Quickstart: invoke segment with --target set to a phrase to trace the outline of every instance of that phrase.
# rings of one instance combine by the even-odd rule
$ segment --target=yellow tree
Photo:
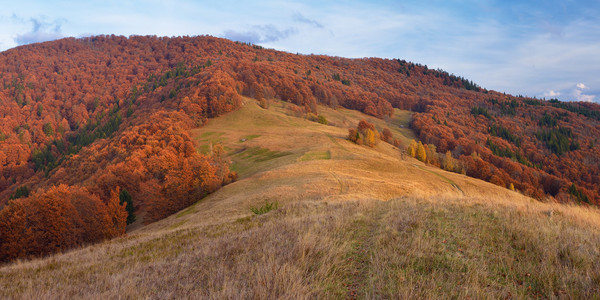
[[[448,171],[455,171],[456,169],[456,161],[449,150],[445,153],[444,164],[444,169]]]
[[[364,143],[369,146],[372,147],[376,144],[376,135],[374,131],[370,129],[367,129],[365,134],[365,138]]]
[[[419,141],[417,146],[416,157],[419,160],[423,162],[426,162],[427,160],[427,155],[426,150],[423,144]]]
[[[408,147],[407,148],[407,154],[412,157],[416,157],[417,147],[417,143],[413,138],[410,142]]]
[[[435,145],[431,144],[426,144],[428,145],[425,145],[427,161],[426,162],[433,165],[438,166],[439,166],[439,163],[437,155],[437,149]]]

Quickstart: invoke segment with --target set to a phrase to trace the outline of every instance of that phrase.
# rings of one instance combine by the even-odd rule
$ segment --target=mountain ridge
[[[203,196],[234,180],[236,175],[220,155],[196,153],[189,130],[209,123],[213,118],[240,108],[243,96],[256,98],[265,108],[274,99],[284,100],[300,115],[319,114],[319,104],[354,109],[381,119],[393,118],[396,109],[413,111],[409,125],[431,154],[426,162],[435,166],[443,165],[442,154],[448,154],[459,162],[456,171],[491,182],[504,188],[514,187],[519,191],[539,199],[551,198],[563,202],[598,204],[600,165],[598,105],[541,100],[512,96],[486,90],[463,78],[406,61],[372,58],[348,59],[318,55],[297,55],[207,36],[166,38],[134,36],[98,36],[79,39],[70,38],[11,49],[0,54],[2,83],[0,139],[0,203],[6,205],[10,199],[25,196],[16,192],[25,188],[32,192],[31,200],[43,197],[51,187],[66,184],[89,194],[90,201],[108,204],[114,189],[126,190],[131,194],[138,214],[147,216],[146,222],[160,219],[192,203],[196,196]],[[5,228],[13,226],[16,219],[4,209]],[[40,249],[31,249],[8,257],[31,256]],[[30,233],[22,229],[22,241],[30,239]],[[40,223],[42,228],[55,220],[48,218]],[[408,146],[408,139],[404,139],[402,147]]]

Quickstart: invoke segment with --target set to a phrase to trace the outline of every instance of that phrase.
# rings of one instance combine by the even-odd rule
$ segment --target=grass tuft
[[[259,207],[250,207],[250,209],[253,213],[257,215],[261,215],[269,212],[272,210],[277,210],[279,205],[277,201],[271,202],[265,201],[265,204]]]

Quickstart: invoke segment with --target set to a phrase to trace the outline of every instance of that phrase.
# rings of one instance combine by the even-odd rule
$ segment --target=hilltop
[[[282,101],[270,101],[265,109],[254,99],[244,98],[239,109],[216,118],[190,132],[196,148],[207,155],[220,144],[227,153],[224,157],[239,174],[239,179],[167,218],[130,232],[125,237],[42,259],[14,263],[0,269],[0,286],[5,296],[20,298],[107,297],[140,298],[150,297],[169,298],[193,297],[206,298],[460,298],[585,297],[597,295],[600,282],[600,253],[597,247],[600,242],[600,215],[597,209],[537,201],[503,187],[437,168],[400,153],[404,150],[382,141],[372,148],[347,141],[348,129],[364,118],[379,130],[390,128],[396,138],[407,141],[415,136],[406,128],[414,113],[396,110],[393,118],[383,120],[352,110],[319,106],[318,111],[329,123],[324,125],[297,114],[296,106]]]
[[[0,53],[0,206],[0,261],[44,255],[105,240],[125,233],[125,225],[137,228],[171,215],[240,178],[267,170],[255,161],[230,159],[232,149],[240,150],[239,156],[291,160],[304,148],[297,145],[288,149],[272,149],[255,133],[249,133],[242,145],[251,145],[246,149],[219,144],[219,135],[208,134],[201,139],[214,142],[195,147],[193,132],[208,129],[216,118],[237,113],[243,106],[244,97],[254,98],[264,108],[270,103],[286,103],[297,117],[316,118],[328,110],[364,113],[373,124],[387,127],[397,138],[395,155],[400,155],[414,137],[421,142],[427,168],[443,167],[456,173],[485,180],[504,190],[511,189],[539,200],[590,205],[598,205],[600,188],[600,149],[596,147],[600,133],[600,107],[594,104],[532,99],[490,91],[465,78],[406,61],[374,58],[352,59],[319,55],[297,55],[211,37],[96,36],[79,39],[72,38],[19,47]],[[450,193],[463,193],[466,189],[449,176],[443,188]],[[304,159],[336,156],[330,150],[316,149]],[[358,126],[337,115],[340,131]],[[371,175],[362,176],[368,190],[378,185],[369,180]],[[403,184],[383,181],[388,188],[402,189]],[[433,181],[427,180],[421,190],[428,191]],[[369,169],[364,163],[352,171]],[[291,144],[295,133],[288,133]],[[456,161],[450,168],[446,161]]]

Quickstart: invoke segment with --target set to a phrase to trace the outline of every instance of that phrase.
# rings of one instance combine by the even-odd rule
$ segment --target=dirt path
[[[450,179],[438,173],[424,168],[418,165],[414,164],[412,165],[424,171],[439,177],[448,183],[459,192],[463,195],[465,195],[464,191],[460,188],[460,186]]]
[[[339,184],[340,188],[339,194],[341,195],[344,194],[348,193],[349,188],[347,183],[342,180],[337,174],[330,169],[329,172],[335,179]]]

